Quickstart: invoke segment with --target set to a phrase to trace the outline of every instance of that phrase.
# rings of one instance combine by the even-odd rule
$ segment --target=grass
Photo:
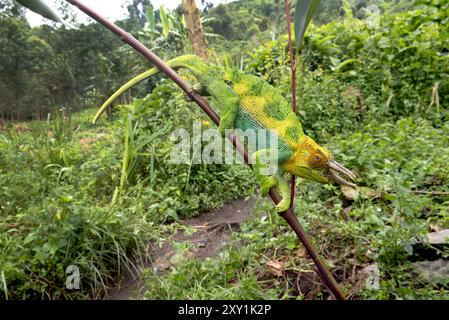
[[[244,167],[233,168],[196,166],[190,169],[186,166],[175,166],[168,163],[170,140],[164,138],[141,141],[149,135],[145,126],[132,122],[132,156],[126,164],[127,174],[126,184],[120,183],[122,168],[122,143],[124,135],[123,121],[129,121],[129,113],[124,112],[119,121],[110,122],[106,121],[96,126],[90,124],[94,109],[69,117],[63,113],[51,117],[48,122],[33,122],[21,126],[20,133],[12,123],[0,137],[0,263],[0,297],[12,299],[46,299],[101,298],[108,287],[142,265],[144,258],[141,254],[148,241],[159,241],[178,225],[174,222],[181,216],[195,215],[201,211],[217,207],[232,198],[249,192],[251,185],[250,172]],[[78,266],[81,276],[81,290],[70,290],[65,287],[66,268],[71,265]],[[179,177],[185,176],[192,169],[188,190],[179,184]],[[231,187],[218,194],[214,191],[222,181],[228,182]],[[124,189],[118,196],[113,193],[121,185]],[[151,151],[157,149],[153,156],[147,156]],[[223,180],[223,174],[227,169],[228,173]],[[212,181],[208,186],[206,180]]]
[[[254,193],[254,179],[249,169],[243,166],[195,165],[171,165],[167,162],[172,141],[156,134],[159,123],[131,122],[133,147],[140,145],[128,159],[133,168],[125,184],[121,184],[123,142],[126,125],[130,120],[129,109],[123,109],[117,121],[103,121],[97,126],[90,125],[93,109],[76,115],[69,120],[58,114],[47,122],[31,122],[17,132],[12,124],[0,137],[0,231],[0,281],[2,298],[17,299],[100,298],[109,286],[141,266],[146,258],[142,254],[149,240],[162,244],[179,226],[176,220],[218,207],[233,198]],[[381,124],[371,122],[355,131],[332,136],[325,133],[317,138],[325,140],[337,159],[358,173],[360,189],[348,199],[340,188],[299,180],[296,207],[299,219],[312,236],[336,277],[352,298],[397,299],[449,298],[448,284],[426,283],[413,272],[410,262],[411,239],[438,228],[449,228],[449,196],[417,193],[413,191],[433,191],[448,192],[449,128],[448,123],[416,117]],[[255,207],[255,215],[242,226],[218,257],[203,260],[185,259],[162,275],[146,269],[143,280],[147,288],[143,297],[149,299],[322,299],[328,296],[311,272],[313,264],[291,230],[275,212],[271,203],[261,199]],[[369,290],[364,286],[363,269],[371,265],[380,269],[380,290]],[[66,269],[69,265],[79,266],[81,276],[81,290],[65,289]],[[159,112],[145,107],[155,101],[150,97],[136,103],[139,108],[132,110],[134,119],[141,118],[138,112]],[[281,277],[268,265],[281,262]],[[113,192],[122,185],[124,189],[118,194]]]
[[[449,227],[449,196],[432,194],[432,191],[449,192],[449,133],[447,101],[448,76],[446,0],[423,1],[411,10],[398,12],[392,7],[383,13],[378,28],[350,16],[309,30],[298,70],[300,116],[307,134],[329,146],[339,161],[359,174],[359,190],[347,190],[299,180],[296,207],[300,220],[313,237],[319,250],[351,298],[398,299],[449,298],[448,284],[426,282],[412,270],[412,239],[433,230]],[[193,121],[202,121],[204,127],[210,127],[203,114],[185,102],[182,94],[167,80],[162,79],[145,99],[135,99],[132,105],[120,109],[115,121],[101,120],[98,125],[91,125],[94,109],[70,116],[63,111],[52,114],[48,121],[9,125],[0,134],[0,299],[54,299],[101,298],[108,287],[142,265],[144,249],[150,240],[160,244],[180,226],[178,220],[211,210],[234,198],[256,194],[255,178],[246,166],[204,165],[173,165],[168,162],[174,142],[167,134],[177,128],[191,129]],[[218,257],[204,260],[186,259],[160,276],[147,269],[144,278],[147,290],[143,297],[150,299],[279,299],[327,299],[311,272],[313,265],[294,235],[268,202],[260,200],[255,208],[255,213]],[[285,97],[291,97],[286,36],[264,43],[249,43],[246,58],[239,51],[238,59],[248,72],[260,76],[276,86]],[[66,267],[78,265],[81,276],[81,290],[70,290],[65,287]],[[369,266],[379,268],[380,290],[368,290],[364,284],[363,271]],[[449,253],[447,248],[439,253],[446,259]]]
[[[329,143],[339,159],[360,174],[359,185],[370,188],[371,192],[359,193],[354,200],[345,199],[340,189],[332,186],[323,186],[303,181],[298,182],[299,192],[296,203],[296,210],[299,219],[316,241],[316,245],[351,298],[386,299],[448,299],[449,289],[447,285],[425,283],[411,270],[409,250],[412,238],[433,230],[437,226],[441,228],[449,228],[449,195],[435,196],[413,193],[413,190],[430,190],[449,191],[449,173],[446,164],[449,159],[449,124],[436,128],[427,120],[409,118],[381,125],[368,125],[361,131],[334,137]],[[254,216],[242,226],[240,232],[233,235],[232,241],[217,257],[204,260],[190,260],[173,267],[163,275],[159,275],[150,270],[145,273],[145,283],[148,288],[143,297],[150,299],[279,299],[326,298],[328,294],[322,293],[317,285],[307,285],[313,265],[293,233],[282,219],[276,214],[268,201],[261,200],[256,206]],[[380,290],[370,290],[365,285],[361,270],[370,265],[376,265],[380,271]],[[269,261],[281,261],[283,265],[282,276],[276,275],[268,265]]]

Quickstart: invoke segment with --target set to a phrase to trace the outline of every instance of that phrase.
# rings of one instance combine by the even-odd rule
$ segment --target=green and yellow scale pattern
[[[250,129],[269,130],[272,134],[276,134],[278,139],[278,152],[279,162],[286,160],[298,149],[304,135],[301,124],[285,98],[280,95],[275,88],[260,78],[246,74],[237,70],[226,70],[223,79],[228,82],[233,90],[239,98],[239,107],[234,124],[237,129],[245,130]]]
[[[282,162],[286,160],[298,149],[300,144],[305,136],[303,132],[302,126],[286,99],[272,86],[262,79],[248,74],[236,69],[225,68],[209,63],[194,55],[184,55],[169,61],[167,64],[174,68],[183,67],[189,69],[201,84],[203,91],[217,98],[217,92],[212,92],[214,87],[212,84],[218,81],[223,81],[230,88],[232,92],[238,99],[238,108],[234,122],[234,128],[244,131],[249,129],[258,130],[268,130],[270,134],[277,135],[278,145],[278,161]],[[271,139],[267,138],[267,143],[264,148],[271,147],[269,143]],[[256,149],[259,150],[259,144],[256,140]],[[220,99],[216,99],[221,108],[221,103]]]
[[[301,124],[285,98],[272,86],[262,79],[245,73],[236,69],[226,68],[212,64],[194,55],[183,55],[168,61],[167,64],[174,69],[183,68],[189,69],[201,85],[201,94],[214,97],[220,108],[222,121],[219,129],[239,129],[243,131],[250,129],[267,131],[266,140],[264,145],[256,141],[256,150],[276,148],[270,145],[270,135],[277,135],[278,162],[280,163],[289,159],[294,153],[300,149],[300,145],[305,137]],[[139,82],[158,72],[157,67],[143,73],[126,84],[105,102],[104,107],[124,92]]]

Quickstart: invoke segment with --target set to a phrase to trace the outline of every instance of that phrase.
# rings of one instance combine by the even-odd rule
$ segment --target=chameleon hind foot
[[[291,202],[291,195],[289,186],[287,182],[280,172],[276,170],[275,174],[269,175],[265,175],[261,172],[268,169],[269,165],[267,161],[270,153],[270,149],[262,149],[264,150],[259,150],[252,154],[252,158],[253,168],[255,175],[261,187],[261,192],[263,196],[266,196],[271,188],[274,187],[278,190],[281,197],[281,201],[276,205],[276,212],[283,212],[288,210]]]
[[[271,176],[259,176],[258,181],[261,187],[261,192],[263,196],[266,196],[271,188],[274,187],[277,189],[281,197],[281,201],[276,205],[276,211],[280,213],[280,212],[284,212],[288,210],[290,206],[291,200],[291,196],[290,189],[286,180],[279,174]]]
[[[207,91],[204,87],[199,84],[195,85],[193,85],[192,88],[194,92],[202,96],[207,96],[209,95]],[[192,102],[194,101],[192,97],[188,94],[184,92],[184,99],[188,102]]]

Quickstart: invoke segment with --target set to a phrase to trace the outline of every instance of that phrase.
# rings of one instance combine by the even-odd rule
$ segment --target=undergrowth
[[[448,299],[449,287],[440,284],[426,283],[412,269],[410,263],[412,240],[432,230],[436,227],[449,228],[449,195],[416,194],[412,191],[449,191],[449,172],[444,163],[449,162],[448,142],[449,126],[445,124],[439,128],[435,128],[426,120],[409,118],[382,125],[367,125],[362,131],[336,136],[329,142],[337,157],[355,169],[359,176],[359,184],[365,188],[349,201],[338,187],[319,185],[302,180],[298,181],[296,208],[298,218],[314,239],[317,247],[326,260],[336,278],[344,287],[350,298],[387,299]],[[320,280],[313,276],[313,263],[307,255],[292,231],[273,209],[272,204],[261,199],[255,207],[253,216],[242,226],[240,232],[234,233],[230,244],[216,257],[203,260],[191,259],[173,267],[162,276],[150,269],[145,272],[147,290],[143,296],[148,299],[279,299],[326,298],[329,294],[319,285]],[[363,269],[373,264],[379,269],[380,281],[378,291],[366,288]],[[282,262],[282,275],[273,273],[268,265],[270,261]],[[316,283],[308,286],[306,279]]]

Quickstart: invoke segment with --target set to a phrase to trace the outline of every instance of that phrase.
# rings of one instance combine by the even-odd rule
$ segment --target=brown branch
[[[292,106],[293,112],[297,112],[296,89],[296,68],[294,59],[295,57],[293,49],[292,38],[291,21],[290,4],[290,0],[286,0],[285,3],[285,8],[287,24],[288,43],[289,47],[290,64],[291,72],[292,95]]]
[[[289,47],[289,53],[291,73],[292,97],[292,109],[295,114],[297,109],[296,96],[296,82],[294,56],[292,40],[291,31],[291,23],[290,4],[290,0],[285,0],[285,9],[287,24],[288,43]],[[293,174],[291,180],[291,190],[290,188],[291,198],[290,209],[294,211],[295,192],[296,186],[296,178]]]
[[[117,35],[121,40],[129,45],[145,57],[177,84],[209,117],[218,127],[220,119],[214,110],[210,107],[205,99],[194,91],[193,87],[186,82],[171,68],[161,59],[130,34],[119,27],[78,0],[65,0],[77,7],[82,11]],[[302,228],[293,211],[290,209],[286,212],[280,214],[296,233],[298,237],[302,242],[315,263],[322,279],[326,284],[337,299],[344,299],[344,295],[339,288],[335,280],[319,256],[308,236]],[[243,156],[246,163],[250,166],[248,154],[243,145],[238,141],[236,136],[232,134],[228,136],[236,150]],[[275,204],[279,203],[281,199],[275,188],[271,188],[269,194]]]
[[[419,194],[436,195],[449,195],[449,192],[432,191],[413,190],[412,189],[412,193]]]
[[[346,299],[345,295],[338,285],[336,281],[326,265],[322,260],[307,234],[298,221],[295,215],[294,206],[296,183],[296,177],[292,174],[291,181],[291,201],[289,210],[281,215],[289,224],[293,229],[309,253],[317,268],[318,273],[324,282],[338,300],[344,300]],[[291,16],[290,9],[291,5],[289,0],[285,0],[285,11],[287,23],[287,29],[289,52],[291,74],[292,94],[292,109],[295,114],[297,111],[296,86],[296,75],[295,56],[293,48],[291,21]],[[276,202],[273,197],[271,198]]]

